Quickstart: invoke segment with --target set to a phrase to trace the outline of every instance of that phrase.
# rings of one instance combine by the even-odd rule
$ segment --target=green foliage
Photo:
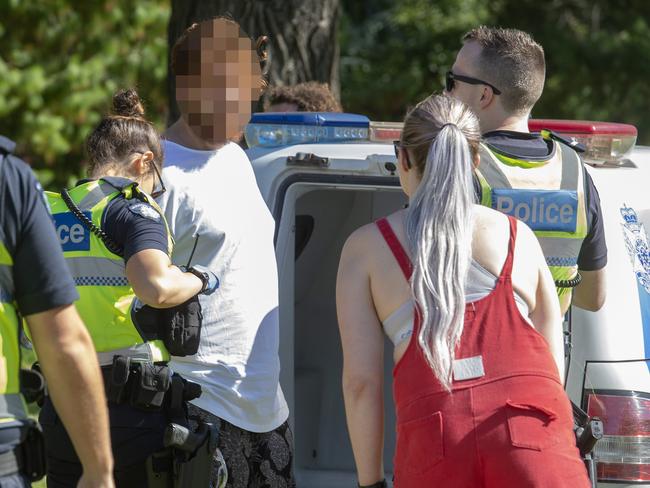
[[[366,114],[372,119],[383,120],[401,120],[408,105],[412,105],[432,92],[442,90],[444,75],[452,64],[463,33],[488,19],[488,14],[484,0],[403,0],[396,2],[388,0],[371,0],[361,1],[350,0],[343,2],[346,14],[343,18],[341,33],[341,84],[342,102],[345,110]]]
[[[137,86],[154,121],[162,121],[166,103],[165,89],[167,41],[165,36],[170,6],[157,0],[88,0],[83,2],[66,0],[0,0],[0,133],[18,142],[18,154],[37,168],[43,184],[57,189],[82,173],[83,143],[86,136],[110,106],[111,96],[120,87]]]
[[[341,91],[344,108],[380,120],[401,120],[407,108],[432,92],[442,90],[444,74],[453,63],[464,32],[481,23],[514,27],[529,31],[545,48],[548,68],[545,93],[533,112],[534,116],[619,121],[635,124],[639,129],[641,142],[650,142],[650,111],[645,110],[650,90],[650,3],[644,0],[549,0],[545,2],[522,0],[341,0],[344,8],[341,24]],[[18,142],[18,153],[36,168],[45,187],[58,189],[83,173],[83,139],[109,108],[111,95],[119,88],[136,85],[144,99],[150,118],[162,128],[166,110],[167,24],[170,10],[169,2],[158,0],[0,0],[0,133]]]
[[[380,120],[401,120],[407,106],[415,103],[432,92],[442,90],[444,74],[453,63],[463,33],[481,23],[525,30],[544,46],[547,60],[547,79],[545,91],[532,114],[537,117],[602,120],[626,122],[638,126],[640,142],[650,143],[650,113],[646,108],[650,93],[650,85],[646,81],[650,75],[650,3],[644,0],[551,0],[544,2],[532,0],[343,0],[345,12],[341,35],[342,47],[341,94],[346,111],[360,112]]]
[[[618,121],[636,125],[639,130],[639,141],[650,144],[650,114],[646,108],[650,96],[650,86],[646,81],[650,76],[650,4],[644,0],[623,0],[616,2],[585,0],[552,1],[550,7],[540,11],[531,0],[506,0],[495,16],[495,23],[519,28],[531,32],[544,47],[547,61],[547,82],[545,91],[534,111],[534,116],[539,117]],[[515,8],[519,8],[519,16],[512,13]]]

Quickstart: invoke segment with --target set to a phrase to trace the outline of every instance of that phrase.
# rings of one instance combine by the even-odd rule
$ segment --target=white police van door
[[[647,190],[650,179],[650,149],[637,147],[628,160],[617,167],[588,167],[600,196],[608,253],[607,278],[607,297],[603,308],[594,314],[574,307],[572,311],[572,352],[566,389],[572,399],[591,415],[600,416],[604,422],[604,437],[596,446],[597,469],[600,488],[611,487],[650,487],[650,248],[648,238],[650,227],[650,195]]]
[[[346,239],[355,229],[403,207],[407,200],[400,188],[394,169],[393,148],[384,144],[342,145],[315,144],[280,148],[263,154],[249,151],[261,190],[276,220],[276,247],[280,284],[280,350],[282,387],[289,404],[296,448],[295,471],[299,488],[332,488],[356,486],[355,466],[346,425],[341,383],[342,359],[335,304],[335,281],[341,249]],[[385,371],[385,461],[388,479],[391,475],[395,438],[392,392],[392,351],[387,343]],[[311,164],[287,164],[287,158],[303,153],[329,159],[326,167],[315,167]]]

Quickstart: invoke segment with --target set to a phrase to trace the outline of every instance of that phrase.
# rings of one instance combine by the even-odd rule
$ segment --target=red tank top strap
[[[508,252],[502,270],[500,274],[499,280],[511,279],[514,257],[515,246],[517,233],[517,221],[513,216],[508,216],[509,224],[509,235]]]
[[[412,264],[406,252],[397,237],[390,224],[386,218],[381,218],[375,222],[378,228],[398,263],[407,281],[410,281],[413,269]]]

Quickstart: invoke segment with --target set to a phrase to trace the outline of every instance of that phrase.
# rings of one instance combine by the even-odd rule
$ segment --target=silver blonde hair
[[[421,177],[421,183],[411,198],[406,217],[406,236],[413,260],[412,291],[421,319],[421,325],[417,339],[433,372],[447,390],[451,388],[454,352],[463,331],[465,304],[465,283],[471,259],[473,190],[473,159],[477,153],[480,135],[477,117],[464,103],[445,95],[431,95],[406,114],[401,144],[408,152],[410,162]]]

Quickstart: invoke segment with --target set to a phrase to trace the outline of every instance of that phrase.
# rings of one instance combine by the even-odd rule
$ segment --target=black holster
[[[201,396],[201,385],[187,380],[172,371],[168,366],[155,364],[147,362],[135,362],[124,356],[114,356],[112,366],[102,368],[107,399],[111,402],[117,404],[127,403],[134,407],[146,410],[158,410],[164,407],[168,410],[170,419],[180,419],[186,417],[185,403]]]
[[[46,458],[44,437],[40,425],[34,421],[29,421],[26,437],[24,441],[19,447],[19,453],[21,469],[22,474],[31,482],[37,481],[43,478],[46,473]]]
[[[115,356],[110,367],[102,369],[105,385],[106,394],[109,401],[116,404],[127,403],[134,407],[146,410],[160,410],[163,406],[166,393],[169,389],[172,381],[172,373],[168,366],[144,362],[134,362],[124,356]]]
[[[41,407],[46,393],[46,387],[45,380],[41,373],[38,363],[34,363],[31,370],[21,369],[19,372],[20,391],[27,403],[32,403],[36,402]]]
[[[167,309],[163,311],[166,318],[164,328],[160,330],[160,334],[170,354],[177,356],[186,356],[196,354],[200,341],[202,322],[202,309],[197,295],[180,305]]]
[[[186,356],[195,354],[198,350],[200,340],[202,321],[202,309],[197,295],[182,304],[166,309],[158,309],[145,305],[139,308],[132,313],[133,322],[146,340],[161,339],[172,356]]]
[[[165,394],[169,388],[171,383],[171,370],[166,365],[156,365],[152,363],[136,363],[136,367],[132,371],[133,378],[131,390],[130,403],[132,406],[143,409],[160,409],[163,405]]]
[[[167,449],[151,456],[147,461],[148,488],[183,488],[206,487],[211,486],[210,481],[214,456],[217,449],[218,433],[217,427],[210,423],[200,422],[195,433],[183,426],[172,423],[167,426],[163,442]]]

